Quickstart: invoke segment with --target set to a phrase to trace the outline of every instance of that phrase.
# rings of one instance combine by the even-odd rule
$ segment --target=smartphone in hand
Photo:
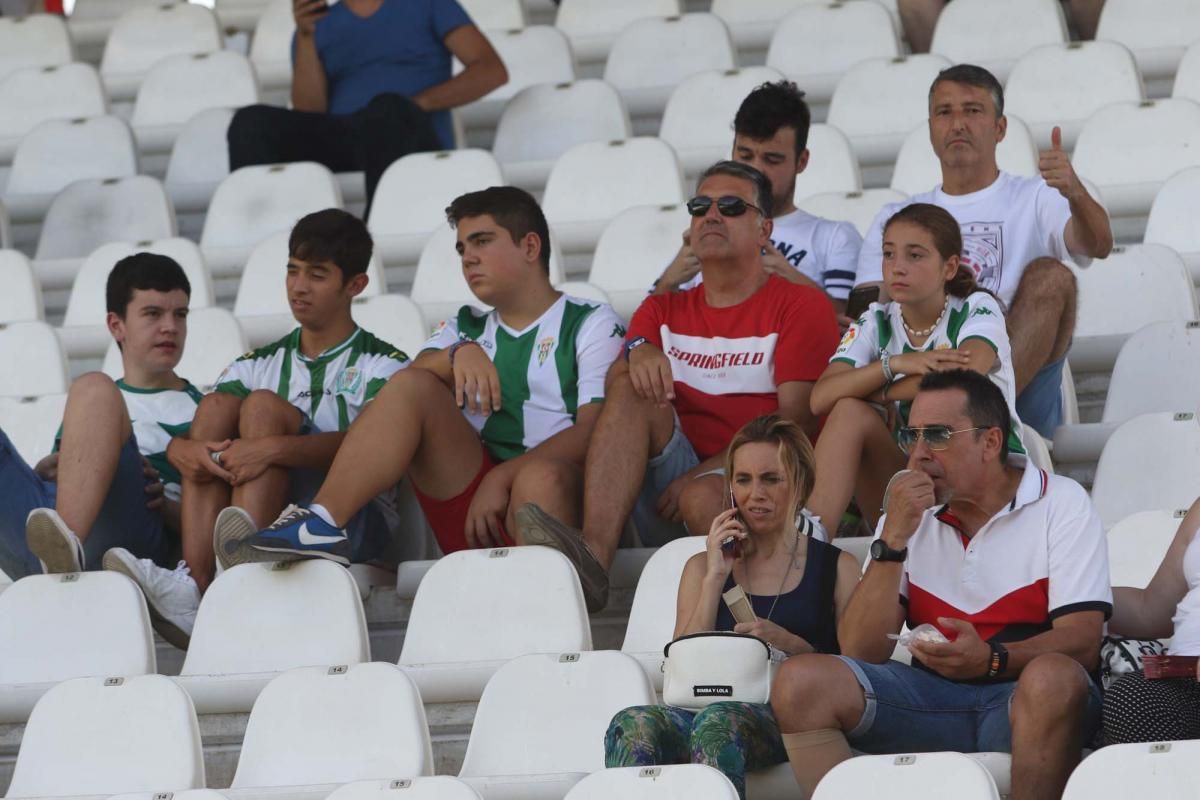
[[[741,541],[738,537],[731,535],[723,540],[721,544],[722,550],[733,553],[734,558],[740,557],[741,551],[740,545]],[[731,485],[729,491],[730,508],[737,508],[736,503]],[[733,518],[745,529],[744,520],[741,518],[740,513],[736,513]]]

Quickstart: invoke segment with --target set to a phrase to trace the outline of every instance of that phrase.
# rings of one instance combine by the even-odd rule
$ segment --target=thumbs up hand
[[[1056,189],[1069,201],[1077,198],[1079,194],[1086,191],[1073,168],[1068,155],[1063,149],[1061,129],[1057,126],[1052,129],[1050,150],[1040,152],[1039,163],[1039,172],[1048,185]]]

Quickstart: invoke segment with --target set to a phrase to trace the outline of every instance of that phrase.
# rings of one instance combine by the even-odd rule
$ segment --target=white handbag
[[[781,659],[766,641],[751,635],[719,631],[689,634],[676,639],[665,646],[663,701],[668,705],[697,711],[715,702],[734,701],[762,704],[769,702],[771,685],[777,665]]]

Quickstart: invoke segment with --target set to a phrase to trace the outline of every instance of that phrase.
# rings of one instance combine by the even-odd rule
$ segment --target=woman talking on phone
[[[705,551],[692,557],[683,568],[678,594],[675,636],[712,631],[734,631],[757,636],[788,655],[812,652],[838,653],[836,637],[837,620],[860,576],[856,558],[807,534],[811,523],[799,514],[813,485],[813,449],[806,436],[795,423],[772,414],[752,420],[733,437],[725,456],[733,506],[716,517],[707,536]],[[745,772],[784,762],[788,759],[769,705],[719,701],[698,712],[667,706],[644,706],[625,709],[612,719],[605,738],[607,767],[689,763],[703,763],[723,771],[745,798]],[[737,586],[743,589],[757,619],[737,624],[721,595]]]
[[[816,447],[816,483],[807,507],[832,532],[853,497],[872,528],[877,522],[885,489],[891,477],[905,466],[907,459],[894,438],[895,429],[906,424],[908,411],[923,374],[963,368],[986,374],[1003,392],[1014,423],[1009,435],[1009,453],[1024,455],[1015,403],[1015,383],[1010,344],[1000,303],[991,293],[977,289],[972,270],[960,262],[963,245],[959,222],[938,205],[915,203],[901,209],[886,222],[883,232],[883,276],[891,303],[873,303],[847,330],[829,365],[813,388],[810,401],[814,414],[828,416]]]

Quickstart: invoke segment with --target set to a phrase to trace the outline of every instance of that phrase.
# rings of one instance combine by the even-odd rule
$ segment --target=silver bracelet
[[[895,378],[890,366],[891,353],[885,350],[880,353],[880,361],[884,377],[888,384],[892,383]]]

